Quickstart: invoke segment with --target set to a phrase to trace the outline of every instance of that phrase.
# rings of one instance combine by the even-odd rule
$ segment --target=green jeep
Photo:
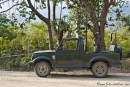
[[[29,65],[34,67],[34,69],[37,75],[41,77],[45,77],[49,75],[51,71],[51,69],[59,68],[66,69],[90,69],[94,76],[99,78],[106,77],[108,72],[108,68],[111,67],[118,67],[122,64],[120,62],[122,55],[122,48],[120,46],[114,45],[110,45],[110,51],[106,52],[98,52],[96,48],[98,47],[96,45],[95,48],[95,52],[85,52],[84,49],[84,42],[82,37],[78,37],[80,38],[63,38],[60,44],[56,50],[52,50],[38,51],[33,53],[32,57],[32,61],[29,62]],[[71,43],[71,47],[70,45]]]

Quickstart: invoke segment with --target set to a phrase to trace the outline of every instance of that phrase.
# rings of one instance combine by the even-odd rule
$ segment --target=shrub
[[[3,68],[6,70],[11,70],[24,71],[28,71],[32,70],[32,68],[28,66],[28,63],[31,59],[31,55],[27,55],[24,57],[20,57],[20,56],[16,58],[12,58],[7,60],[6,61]]]

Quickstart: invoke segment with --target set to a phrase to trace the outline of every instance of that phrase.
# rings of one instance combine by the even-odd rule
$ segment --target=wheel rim
[[[99,74],[103,74],[104,72],[104,70],[103,66],[100,65],[96,67],[96,72]]]
[[[48,71],[48,67],[46,65],[42,64],[43,65],[40,65],[38,69],[39,71],[39,73],[44,74],[46,74]]]

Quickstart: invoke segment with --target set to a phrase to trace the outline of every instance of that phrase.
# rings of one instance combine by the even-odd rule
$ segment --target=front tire
[[[100,78],[106,77],[108,72],[108,67],[106,63],[102,62],[97,62],[93,64],[91,70],[91,71],[95,77]]]
[[[44,61],[40,61],[42,62],[38,62],[35,67],[34,69],[35,69],[36,74],[40,77],[45,77],[49,75],[51,71],[51,67],[50,64]]]

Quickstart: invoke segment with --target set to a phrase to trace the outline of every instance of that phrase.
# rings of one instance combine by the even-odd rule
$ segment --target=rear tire
[[[95,77],[100,78],[106,77],[108,72],[108,67],[106,63],[102,62],[97,62],[93,64],[91,70],[91,71]]]
[[[44,61],[40,61],[42,62],[38,62],[35,67],[34,69],[35,69],[36,74],[40,77],[45,77],[49,75],[51,71],[51,67],[50,64]]]

